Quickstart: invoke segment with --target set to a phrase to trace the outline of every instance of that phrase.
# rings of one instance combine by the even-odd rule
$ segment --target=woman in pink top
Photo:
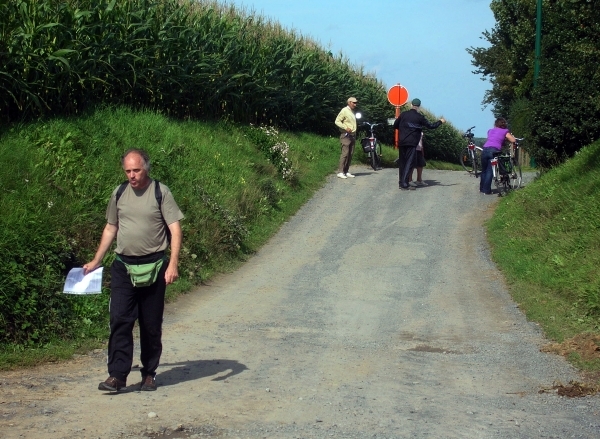
[[[490,161],[494,156],[495,153],[499,153],[505,140],[509,140],[512,144],[516,141],[515,137],[511,135],[507,127],[507,121],[502,117],[496,119],[494,128],[488,130],[488,136],[483,148],[481,159],[481,167],[480,192],[488,195],[491,194],[491,187],[493,175]]]

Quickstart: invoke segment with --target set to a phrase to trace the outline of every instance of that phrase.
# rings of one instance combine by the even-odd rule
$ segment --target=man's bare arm
[[[84,271],[84,275],[85,275],[94,270],[100,266],[104,257],[106,253],[109,249],[116,236],[118,229],[118,225],[109,224],[107,223],[103,231],[100,243],[97,250],[93,260],[89,262],[83,266]]]
[[[171,233],[171,240],[170,247],[171,245],[170,261],[168,266],[165,272],[165,280],[167,285],[172,283],[176,281],[178,277],[178,267],[179,255],[181,247],[182,241],[182,234],[181,227],[179,221],[173,223],[168,225],[169,229]]]

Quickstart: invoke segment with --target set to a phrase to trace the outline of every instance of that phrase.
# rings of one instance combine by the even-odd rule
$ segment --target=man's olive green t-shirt
[[[116,203],[116,195],[118,187],[114,190],[106,212],[107,223],[118,226],[116,253],[128,256],[143,256],[166,250],[168,246],[168,240],[166,226],[181,220],[184,216],[178,207],[168,187],[159,182],[163,200],[160,209],[155,194],[155,183],[153,179],[146,188],[139,190],[133,189],[129,183]]]

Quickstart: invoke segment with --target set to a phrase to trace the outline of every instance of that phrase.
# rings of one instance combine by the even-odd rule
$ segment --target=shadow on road
[[[215,377],[211,381],[223,381],[248,369],[246,366],[234,360],[228,360],[219,359],[215,360],[206,360],[190,361],[174,363],[162,363],[159,368],[173,367],[168,370],[158,373],[156,380],[158,386],[168,386],[220,374],[229,371],[229,373]],[[106,392],[105,394],[111,396],[139,391],[141,382],[141,376],[140,381],[123,388],[117,392]],[[134,366],[131,377],[139,368]]]
[[[212,376],[217,375],[212,381],[223,381],[248,369],[245,365],[234,360],[220,359],[215,360],[206,360],[190,361],[174,363],[161,363],[160,369],[171,367],[170,369],[157,374],[157,383],[163,386],[167,386]],[[220,374],[229,371],[226,375],[220,375]]]

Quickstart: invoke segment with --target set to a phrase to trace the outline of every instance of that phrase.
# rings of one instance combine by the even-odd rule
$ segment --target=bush
[[[69,132],[54,142],[44,135],[46,127],[40,126],[25,137],[18,135],[10,142],[0,144],[3,163],[0,184],[3,193],[0,202],[0,247],[7,250],[0,264],[0,342],[9,342],[28,344],[45,342],[54,337],[60,337],[75,333],[90,335],[86,328],[98,314],[87,310],[86,300],[67,297],[61,293],[64,276],[75,262],[75,256],[89,241],[87,235],[91,218],[102,218],[89,211],[74,225],[69,222],[76,211],[83,207],[69,208],[70,200],[79,200],[83,206],[95,201],[94,192],[85,195],[82,172],[86,165],[79,149],[75,148]],[[76,316],[75,310],[78,306],[81,312]]]
[[[572,156],[584,146],[591,143],[600,137],[600,95],[596,87],[589,87],[596,82],[596,72],[576,71],[565,66],[561,63],[548,63],[545,73],[540,76],[538,85],[534,91],[531,106],[532,146],[528,151],[542,167],[550,167]]]

